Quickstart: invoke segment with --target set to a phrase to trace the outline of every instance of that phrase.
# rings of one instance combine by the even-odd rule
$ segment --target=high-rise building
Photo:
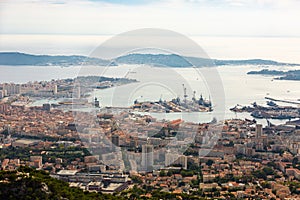
[[[144,144],[143,146],[142,144],[142,168],[147,170],[151,170],[153,167],[153,152],[154,148],[153,145],[148,144]]]
[[[7,83],[3,85],[3,90],[6,90],[7,91],[7,95],[21,94],[20,93],[20,85],[12,83]]]
[[[81,88],[80,83],[78,83],[76,84],[75,85],[73,89],[72,96],[73,99],[80,99],[81,95]]]
[[[261,137],[263,133],[262,124],[256,124],[256,138],[260,138]]]
[[[173,164],[174,162],[178,157],[178,155],[170,152],[168,149],[165,155],[165,166],[167,167]]]
[[[57,94],[57,85],[55,84],[53,88],[53,94]]]
[[[77,86],[75,93],[75,98],[76,98],[80,99],[81,95],[81,90],[80,86],[81,85]]]
[[[9,96],[7,94],[7,90],[2,90],[3,92],[4,97]]]
[[[3,98],[4,98],[4,91],[2,89],[0,92],[0,99]]]
[[[183,155],[179,156],[178,159],[173,163],[175,164],[182,165],[180,166],[184,169],[187,169],[187,156]]]
[[[187,169],[187,156],[176,154],[178,153],[172,153],[168,151],[167,152],[165,155],[165,166],[168,167],[166,166],[176,165],[180,165],[183,169]]]
[[[7,112],[8,108],[9,108],[8,104],[0,104],[0,113],[4,113]]]

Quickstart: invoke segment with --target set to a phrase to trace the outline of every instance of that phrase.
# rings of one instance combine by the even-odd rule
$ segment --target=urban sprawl
[[[168,107],[168,112],[179,112],[185,109],[195,110],[193,105],[197,104],[197,111],[209,112],[211,105],[205,106],[203,98],[199,100],[188,103],[189,107],[182,104],[187,100],[176,100],[140,103],[136,101],[131,108],[102,108],[97,98],[90,101],[84,101],[74,100],[74,96],[78,99],[90,92],[80,88],[74,89],[75,78],[58,80],[23,83],[25,84],[6,83],[0,84],[0,162],[1,170],[13,171],[22,166],[29,166],[36,169],[48,171],[52,177],[68,182],[71,187],[78,187],[86,191],[116,194],[127,191],[132,188],[139,188],[145,191],[144,198],[150,197],[153,189],[174,194],[191,194],[213,199],[300,199],[300,120],[295,118],[276,126],[270,123],[266,126],[257,123],[255,119],[229,119],[219,122],[213,120],[208,123],[191,123],[181,119],[169,120],[159,120],[149,115],[141,113],[146,109],[150,110],[153,105],[160,112]],[[103,77],[92,86],[89,82],[100,77],[81,77],[87,85],[95,89],[104,89],[134,82],[135,80],[107,78]],[[79,103],[93,106],[94,112],[72,111],[72,105]],[[296,107],[287,107],[293,115],[299,116],[300,109]],[[283,112],[281,107],[272,109],[272,115],[277,116],[276,112]],[[40,100],[47,100],[41,105],[35,106],[34,102]],[[53,103],[48,101],[62,98],[61,102]],[[250,111],[262,112],[257,106]],[[271,113],[270,109],[266,110]]]

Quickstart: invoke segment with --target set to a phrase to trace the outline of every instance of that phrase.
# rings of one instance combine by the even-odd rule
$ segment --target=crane
[[[193,91],[193,101],[196,102],[196,91]]]
[[[162,93],[160,96],[159,103],[160,103],[164,102],[162,100],[162,95],[163,97]]]
[[[184,96],[184,102],[187,103],[187,97],[188,97],[187,93],[187,89],[184,84],[182,84],[183,88]]]

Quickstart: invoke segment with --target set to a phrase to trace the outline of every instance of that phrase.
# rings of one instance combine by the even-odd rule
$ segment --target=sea
[[[199,98],[201,93],[206,100],[210,97],[216,112],[202,113],[147,113],[159,119],[167,119],[171,120],[180,118],[189,121],[197,123],[208,122],[218,115],[217,119],[231,119],[235,118],[246,119],[254,119],[247,113],[235,113],[229,110],[231,108],[237,105],[247,106],[255,102],[260,105],[266,105],[266,101],[265,97],[269,97],[282,100],[288,100],[300,103],[300,81],[278,80],[274,76],[252,75],[248,75],[247,72],[252,71],[257,71],[262,69],[285,70],[300,69],[300,67],[274,66],[258,66],[247,65],[243,66],[220,66],[213,69],[218,81],[218,85],[207,85],[204,75],[195,75],[195,68],[172,68],[170,72],[174,72],[180,75],[179,81],[185,81],[188,98],[192,98],[194,90],[196,92],[195,97]],[[78,76],[82,76],[95,75],[113,77],[124,77],[128,78],[128,72],[133,73],[134,77],[134,71],[141,68],[137,65],[119,65],[121,66],[107,68],[100,66],[73,66],[69,67],[51,66],[0,66],[1,71],[0,76],[1,82],[6,82],[25,83],[31,81],[38,81],[55,79],[74,78]],[[183,98],[183,88],[177,88],[176,93],[168,91],[168,84],[162,87],[155,83],[156,78],[153,78],[152,84],[142,85],[139,83],[134,83],[117,87],[93,91],[92,98],[97,97],[100,101],[101,107],[112,106],[124,107],[132,105],[135,99],[141,102],[146,101],[170,100],[177,97]],[[220,87],[224,95],[223,101],[217,101],[217,105],[214,104],[213,94],[211,94],[213,87]],[[52,99],[50,100],[38,100],[32,105],[40,105],[46,102],[54,103],[61,100]],[[269,121],[274,124],[283,124],[287,120],[271,120]],[[141,69],[155,70],[155,67],[145,66]],[[266,119],[259,119],[258,122],[267,125]],[[276,103],[280,105],[285,105],[296,106],[296,105],[285,103]],[[174,80],[170,80],[170,88],[175,84]],[[143,79],[142,77],[136,77]]]
[[[97,97],[100,101],[101,106],[127,106],[132,104],[136,98],[140,101],[157,100],[161,99],[166,100],[176,97],[183,97],[183,87],[177,87],[177,91],[168,90],[168,86],[172,87],[175,84],[181,85],[184,81],[187,90],[188,99],[192,97],[195,89],[197,99],[201,94],[206,98],[211,98],[215,111],[220,112],[202,113],[151,113],[154,117],[172,119],[181,118],[187,121],[197,122],[208,122],[216,116],[226,119],[237,118],[245,119],[243,118],[253,119],[248,113],[235,113],[228,110],[237,105],[251,105],[254,101],[261,105],[266,105],[266,101],[265,97],[269,97],[282,100],[299,101],[300,97],[300,81],[277,80],[274,76],[250,75],[246,72],[259,70],[268,68],[274,70],[288,70],[299,69],[299,67],[279,66],[221,66],[213,69],[217,83],[206,81],[205,73],[201,75],[197,74],[193,68],[175,69],[171,69],[171,74],[176,74],[179,78],[177,81],[173,79],[166,83],[167,87],[162,87],[158,84],[151,84],[140,86],[136,83],[120,86],[118,91],[114,88],[93,91],[92,97]],[[270,37],[222,36],[188,36],[202,47],[209,57],[217,59],[263,59],[274,60],[279,62],[300,63],[300,37]],[[33,54],[64,55],[88,55],[103,42],[114,36],[112,35],[23,35],[22,34],[10,35],[0,34],[0,52],[21,52]],[[105,67],[95,66],[73,66],[69,67],[53,66],[0,66],[0,83],[7,82],[24,83],[30,81],[38,81],[56,79],[73,78],[84,75],[103,75],[113,77],[135,77],[134,71],[142,66],[121,65],[117,67],[112,67],[107,71]],[[218,87],[220,90],[221,101],[217,101],[213,98],[218,97],[213,90]],[[286,120],[270,120],[271,123],[278,124],[286,123]],[[39,100],[33,103],[33,105],[40,105],[46,100]],[[257,120],[266,126],[266,119]],[[137,78],[143,78],[150,74],[145,73]],[[56,99],[47,100],[45,101],[56,103]],[[122,95],[116,95],[120,90],[123,91]],[[278,103],[280,105],[288,105],[290,104]],[[143,66],[146,70],[148,66]]]

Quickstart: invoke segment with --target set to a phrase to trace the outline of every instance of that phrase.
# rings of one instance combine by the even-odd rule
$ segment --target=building
[[[167,167],[172,165],[176,166],[174,165],[180,165],[180,167],[184,168],[182,169],[187,169],[187,158],[188,160],[187,156],[181,155],[176,154],[178,153],[172,153],[168,151],[165,155],[165,166]]]
[[[104,185],[100,182],[90,182],[87,186],[87,190],[91,191],[95,191],[99,192],[103,186]]]
[[[215,174],[203,174],[203,182],[206,183],[213,182],[215,180],[216,176]]]
[[[220,185],[219,187],[217,183],[210,183],[208,184],[204,183],[200,183],[199,186],[199,188],[205,192],[208,191],[212,191],[213,189],[217,190],[221,190],[221,189]]]
[[[43,110],[48,111],[52,110],[51,109],[51,105],[48,103],[46,103],[42,105]]]
[[[184,169],[187,169],[187,156],[183,155],[179,156],[178,158],[174,163],[174,164],[179,165]]]
[[[57,174],[61,176],[74,176],[77,172],[77,170],[60,170]]]
[[[73,98],[77,99],[75,98],[80,99],[81,95],[81,90],[80,85],[76,85],[73,91],[74,92],[73,97]]]
[[[167,167],[173,164],[174,162],[178,157],[178,155],[170,152],[171,151],[167,151],[165,155],[165,166]]]
[[[9,95],[7,95],[7,90],[1,90],[0,93],[0,95],[2,95],[1,99],[2,98],[3,98]]]
[[[34,140],[24,139],[20,139],[15,141],[12,143],[13,148],[14,147],[27,147],[35,145],[39,143],[41,141],[39,140]]]
[[[54,95],[57,94],[57,85],[54,85],[53,89],[53,93]]]
[[[40,169],[42,166],[42,156],[30,156],[30,166],[34,167],[38,169]]]
[[[4,91],[2,89],[0,92],[0,99],[6,97],[4,95]]]
[[[118,147],[119,145],[119,135],[114,134],[113,136],[112,134],[111,140],[113,145],[114,145]]]
[[[256,138],[260,138],[262,136],[263,132],[262,124],[256,124],[256,135],[255,133],[256,137]]]
[[[84,162],[87,163],[97,163],[99,160],[99,155],[95,155],[91,156],[85,156],[84,158]]]
[[[3,90],[6,90],[7,91],[7,95],[11,95],[20,94],[20,85],[12,83],[7,83],[3,85]]]
[[[0,104],[0,113],[6,113],[8,111],[9,105],[7,104]]]
[[[142,146],[142,168],[147,170],[151,170],[153,167],[153,149],[154,151],[153,145],[145,144],[143,145]]]
[[[103,187],[101,190],[102,193],[106,193],[113,194],[115,192],[120,192],[128,188],[128,183],[126,182],[124,183],[110,183],[107,187]]]
[[[289,168],[287,169],[286,170],[286,174],[289,176],[294,176],[294,178],[300,180],[300,170],[296,168]]]

